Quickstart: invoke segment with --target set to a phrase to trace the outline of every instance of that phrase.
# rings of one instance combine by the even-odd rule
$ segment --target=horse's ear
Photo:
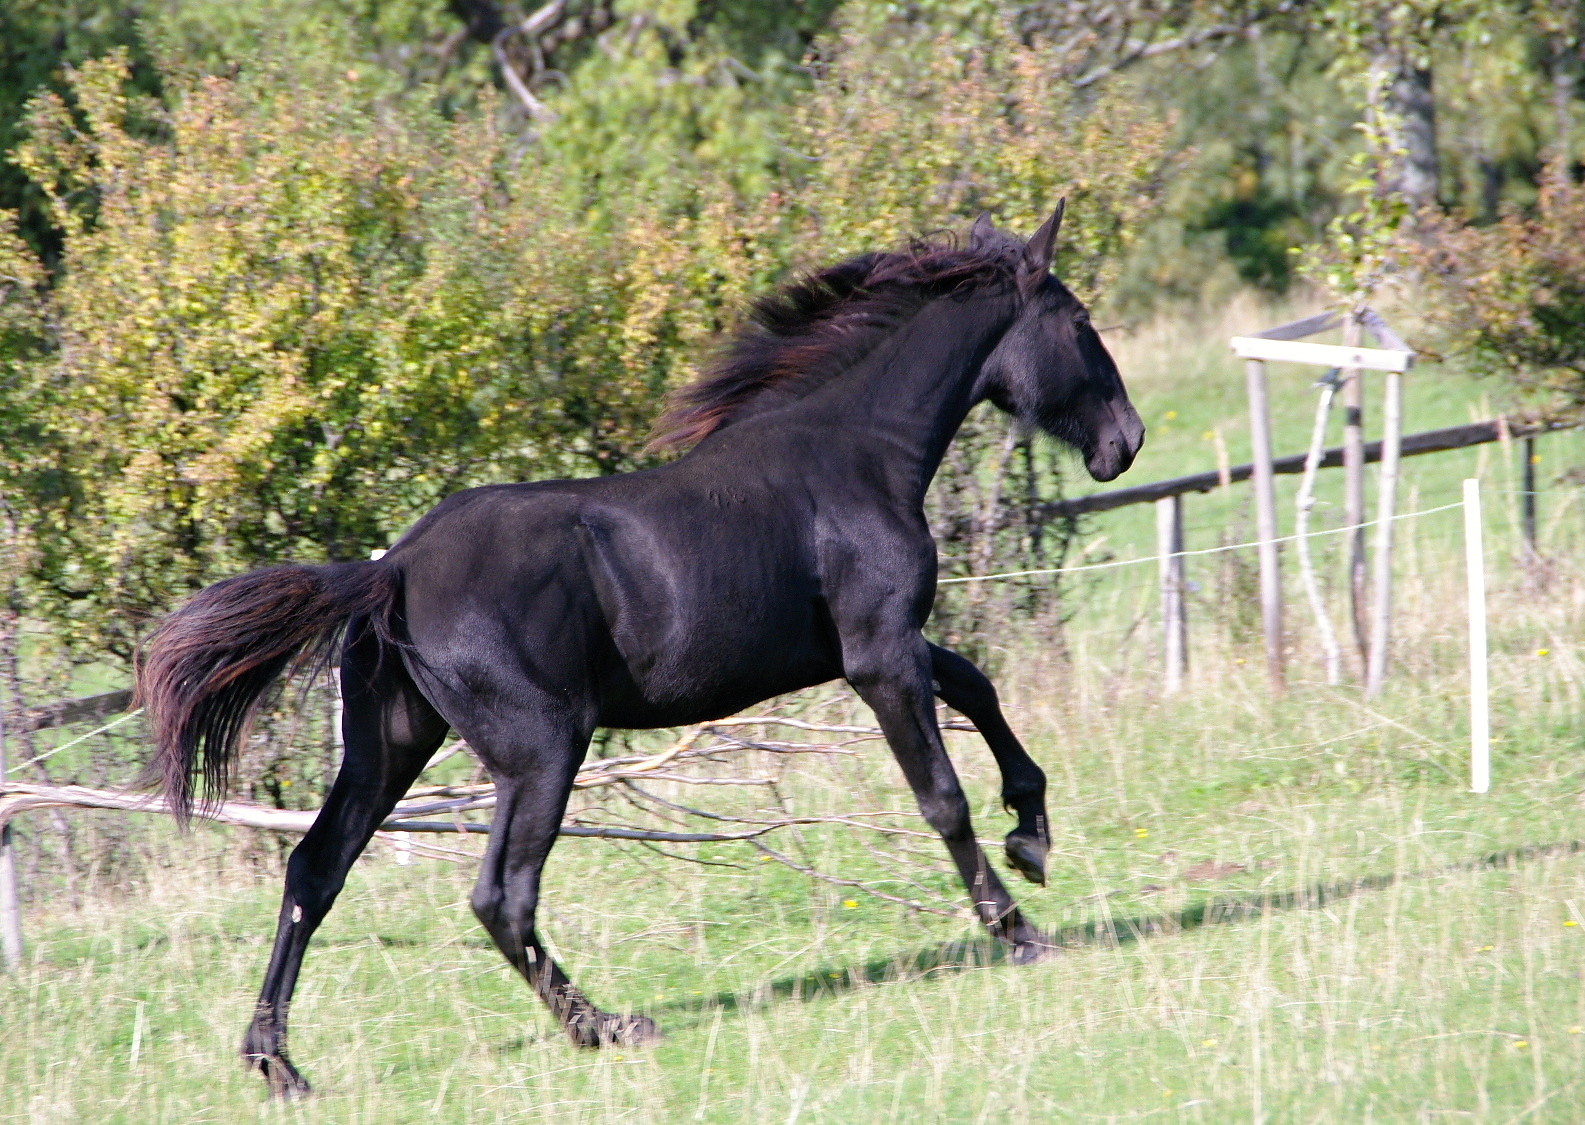
[[[982,211],[971,226],[969,234],[969,245],[971,249],[977,250],[982,248],[988,244],[994,235],[995,231],[992,219],[988,211]]]
[[[1049,273],[1054,255],[1057,236],[1065,209],[1066,200],[1064,196],[1059,202],[1052,216],[1031,236],[1026,245],[1019,266],[1019,287],[1028,293]]]

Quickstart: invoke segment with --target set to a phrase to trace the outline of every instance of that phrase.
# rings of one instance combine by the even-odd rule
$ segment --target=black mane
[[[731,337],[700,379],[672,394],[652,430],[650,450],[691,446],[772,395],[785,402],[801,397],[849,366],[927,301],[951,293],[1013,280],[1022,242],[1006,236],[992,237],[965,248],[951,235],[932,240],[914,240],[904,251],[866,253],[796,279],[751,303],[747,321]]]

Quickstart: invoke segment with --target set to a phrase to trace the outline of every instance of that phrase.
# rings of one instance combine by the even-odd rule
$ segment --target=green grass
[[[400,868],[378,847],[361,865],[309,955],[295,1010],[294,1055],[320,1089],[312,1102],[276,1111],[232,1055],[268,950],[276,873],[239,870],[231,834],[210,828],[168,848],[185,860],[124,896],[98,895],[77,912],[41,910],[29,919],[30,964],[0,988],[0,1108],[32,1120],[554,1121],[819,1120],[1167,1119],[1390,1120],[1454,1113],[1480,1120],[1573,1120],[1585,1099],[1585,1008],[1578,980],[1585,920],[1585,859],[1573,850],[1581,771],[1565,752],[1577,742],[1551,708],[1506,707],[1494,793],[1466,794],[1455,754],[1306,688],[1276,709],[1233,694],[1191,704],[1161,703],[1125,689],[1103,713],[1035,680],[1030,695],[1056,692],[1069,726],[1044,725],[1032,697],[1013,704],[1052,775],[1058,877],[1048,890],[1024,889],[1025,907],[1066,938],[1063,956],[1032,968],[1008,967],[966,926],[810,884],[739,846],[701,849],[735,867],[684,866],[629,847],[569,840],[557,851],[547,892],[547,929],[572,973],[603,1003],[653,1013],[669,1034],[653,1051],[574,1053],[489,946],[465,906],[471,870],[436,862]],[[988,757],[961,735],[955,744],[987,835],[997,827]],[[808,834],[824,868],[875,875],[846,836]],[[1395,694],[1380,711],[1411,728],[1437,712]],[[1503,686],[1538,697],[1551,673],[1534,661]],[[891,772],[879,754],[864,769]]]
[[[688,850],[714,866],[680,863],[633,845],[567,839],[551,859],[543,927],[574,977],[603,1005],[653,1014],[667,1034],[653,1050],[576,1053],[491,947],[466,906],[474,866],[427,860],[399,868],[383,844],[370,849],[309,953],[293,1011],[292,1054],[319,1092],[306,1103],[273,1107],[234,1056],[270,946],[280,863],[245,834],[204,827],[182,840],[164,822],[141,821],[149,864],[130,884],[84,887],[80,907],[41,903],[27,916],[28,964],[0,984],[0,1119],[34,1121],[619,1122],[862,1121],[1576,1121],[1585,1115],[1585,854],[1581,854],[1585,574],[1576,564],[1585,531],[1557,474],[1575,460],[1573,437],[1545,439],[1544,573],[1518,564],[1498,448],[1483,455],[1492,504],[1494,757],[1492,793],[1467,793],[1461,550],[1457,512],[1401,524],[1398,613],[1390,689],[1374,703],[1321,683],[1309,623],[1290,589],[1292,691],[1271,701],[1255,643],[1217,555],[1193,561],[1191,691],[1162,697],[1150,565],[1103,572],[1071,588],[1086,607],[1064,633],[1065,661],[1044,624],[1011,630],[994,654],[1009,714],[1050,776],[1055,847],[1050,888],[1014,887],[1030,916],[1063,937],[1063,955],[1033,967],[1007,966],[971,925],[808,880],[738,844]],[[1238,461],[1241,385],[1217,327],[1123,356],[1152,433],[1137,480],[1214,466],[1203,431],[1221,422]],[[853,759],[795,761],[781,786],[799,812],[909,806],[883,748]],[[777,842],[830,872],[876,882],[910,875],[929,893],[960,896],[929,842],[906,870],[891,869],[849,831],[820,827]],[[1409,429],[1463,422],[1484,388],[1454,374],[1413,375]],[[985,838],[1005,831],[990,754],[967,734],[948,736]],[[1431,508],[1482,458],[1474,452],[1411,461],[1408,485]],[[1309,425],[1309,380],[1297,374],[1276,396],[1280,451],[1300,449]],[[1094,522],[1118,557],[1151,552],[1150,512],[1134,508]],[[1247,493],[1190,498],[1191,548],[1213,545]]]

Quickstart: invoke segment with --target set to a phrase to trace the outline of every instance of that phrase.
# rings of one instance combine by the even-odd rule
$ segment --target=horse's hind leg
[[[1005,851],[1010,865],[1030,881],[1045,885],[1050,838],[1045,800],[1046,779],[1043,771],[1029,756],[1005,720],[992,682],[969,660],[945,648],[931,644],[932,673],[939,698],[973,722],[991,749],[1003,778],[1003,804],[1018,817],[1018,825],[1006,836]]]
[[[535,932],[534,923],[543,867],[558,834],[574,777],[587,749],[590,732],[575,721],[540,716],[523,716],[507,738],[487,737],[471,741],[493,773],[497,797],[487,852],[471,899],[473,910],[500,950],[545,1003],[575,1046],[641,1045],[659,1037],[655,1024],[645,1016],[626,1016],[603,1012],[587,999],[549,955]]]
[[[341,890],[350,867],[445,737],[447,724],[417,690],[395,653],[379,651],[378,642],[366,634],[347,647],[342,668],[344,755],[342,766],[322,810],[289,859],[275,943],[253,1019],[242,1044],[242,1056],[265,1076],[274,1095],[288,1097],[308,1093],[309,1086],[288,1060],[286,1049],[287,1012],[306,946]]]

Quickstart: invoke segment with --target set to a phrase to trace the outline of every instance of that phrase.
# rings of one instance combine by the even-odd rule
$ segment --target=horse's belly
[[[683,725],[731,715],[767,699],[840,677],[842,668],[836,646],[811,622],[777,622],[774,627],[754,629],[702,628],[680,643],[636,660],[623,658],[602,681],[600,724],[605,726],[635,728]]]

